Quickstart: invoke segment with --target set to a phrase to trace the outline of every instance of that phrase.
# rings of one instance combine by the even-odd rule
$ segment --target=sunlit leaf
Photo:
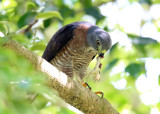
[[[21,44],[26,47],[28,47],[29,41],[27,37],[23,34],[15,34],[9,37],[15,40]]]
[[[160,19],[159,19],[155,21],[154,24],[156,27],[159,33],[160,31]]]
[[[109,0],[96,0],[92,1],[92,4],[95,6],[99,6],[107,3],[111,1]]]
[[[160,0],[152,0],[152,3],[155,4],[160,4]]]
[[[34,102],[33,102],[35,105],[37,109],[41,109],[45,108],[46,105],[48,101],[43,95],[38,95]]]
[[[1,26],[3,26],[2,30],[4,28],[3,32],[4,31],[6,31],[7,34],[14,33],[17,29],[17,25],[15,23],[7,21],[1,21],[0,23],[5,24]]]
[[[34,43],[34,44],[31,48],[32,51],[39,50],[43,50],[47,47],[46,46],[44,42],[38,42]]]
[[[37,14],[36,18],[39,19],[47,19],[55,17],[61,19],[62,20],[63,19],[60,13],[56,11],[47,11],[49,12],[39,13]]]
[[[149,57],[158,58],[160,58],[160,50],[159,52],[160,47],[160,43],[158,43],[155,45],[156,44],[148,45],[145,47],[146,52]]]
[[[157,103],[157,107],[160,111],[160,103]]]
[[[8,33],[8,29],[6,25],[2,22],[0,22],[0,31],[4,34],[6,35]]]
[[[29,11],[30,9],[30,11],[35,9],[36,8],[36,4],[34,2],[28,1],[27,6],[27,11]]]
[[[11,9],[17,6],[17,2],[14,0],[2,0],[2,5],[5,9],[6,8],[10,9],[11,7]]]
[[[158,82],[160,87],[160,74],[158,77]]]

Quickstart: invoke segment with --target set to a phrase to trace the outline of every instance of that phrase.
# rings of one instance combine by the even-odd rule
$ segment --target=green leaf
[[[8,29],[6,25],[2,22],[0,22],[0,31],[4,34],[6,35],[8,33]]]
[[[156,44],[148,45],[146,46],[145,49],[148,57],[159,58],[160,58],[160,50],[159,52],[160,47],[160,43],[158,43],[155,45]]]
[[[14,23],[7,21],[0,21],[1,24],[0,27],[2,27],[0,31],[2,30],[2,32],[7,34],[14,33],[17,29],[17,25]]]
[[[138,1],[142,4],[152,5],[152,0],[140,0]]]
[[[140,64],[134,63],[129,64],[125,69],[125,72],[128,72],[131,76],[136,77],[140,74],[141,70],[142,72],[144,68],[143,69],[144,66]]]
[[[32,51],[39,50],[43,50],[47,47],[46,46],[44,42],[36,42],[31,48]]]
[[[36,8],[36,4],[34,2],[28,1],[27,6],[27,11],[30,11],[35,9]]]
[[[35,12],[29,12],[25,13],[19,20],[18,23],[18,27],[21,28],[26,25],[28,25],[28,24],[33,22],[35,19],[35,17],[37,13]]]
[[[116,50],[119,44],[120,43],[116,43],[111,47],[110,52],[111,53],[115,52],[113,51]]]
[[[131,39],[132,43],[133,44],[137,45],[141,45],[154,44],[158,43],[157,40],[155,40],[149,37],[143,37],[132,34],[127,34],[130,39]]]
[[[42,89],[36,89],[39,88],[45,88],[45,90],[47,90],[47,86],[45,86],[44,78],[41,73],[38,73],[34,68],[24,57],[20,56],[12,51],[4,48],[0,47],[0,54],[1,52],[0,61],[0,75],[1,73],[0,88],[1,97],[0,104],[0,113],[7,114],[11,114],[9,113],[15,114],[19,114],[23,113],[25,114],[34,113],[38,113],[34,107],[30,105],[30,102],[25,98],[27,97],[27,93],[33,93],[33,92],[37,93],[37,90],[40,93],[44,93],[43,91],[41,92]],[[37,86],[37,84],[41,84],[41,86]],[[9,103],[9,105],[7,104],[5,103]],[[36,76],[39,75],[38,77]]]
[[[157,107],[160,111],[160,103],[157,103]]]
[[[14,39],[15,40],[19,43],[26,47],[30,46],[28,45],[29,43],[29,41],[27,37],[25,36],[27,35],[21,34],[15,34],[11,36],[8,37]]]
[[[84,6],[85,7],[87,8],[92,6],[92,1],[90,0],[86,0],[84,1],[82,0],[80,1]]]
[[[157,41],[151,38],[134,38],[133,40],[132,38],[132,43],[137,45],[141,45],[154,44],[159,43]]]
[[[152,4],[160,4],[160,0],[152,0]]]
[[[38,13],[36,17],[38,19],[48,19],[54,17],[58,18],[62,20],[63,20],[63,19],[60,13],[56,11],[48,11],[50,12]]]
[[[90,15],[97,19],[98,22],[103,19],[105,19],[105,16],[102,15],[97,7],[90,7],[85,9],[86,14]]]
[[[160,85],[160,74],[158,78],[159,80],[159,87]]]

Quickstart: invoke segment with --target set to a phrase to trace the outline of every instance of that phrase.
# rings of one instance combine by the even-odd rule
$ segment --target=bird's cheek
[[[102,50],[101,53],[104,53],[102,54],[106,53],[106,50]]]

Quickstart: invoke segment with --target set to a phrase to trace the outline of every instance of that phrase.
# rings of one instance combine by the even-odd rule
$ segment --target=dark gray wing
[[[49,42],[42,56],[42,58],[43,58],[48,61],[51,61],[62,48],[72,39],[74,35],[73,32],[74,34],[74,29],[76,29],[80,24],[87,23],[85,22],[76,22],[69,24],[58,30],[53,36]]]

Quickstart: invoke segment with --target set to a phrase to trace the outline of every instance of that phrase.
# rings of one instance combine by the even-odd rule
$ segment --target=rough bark
[[[83,87],[78,83],[75,82],[75,81],[68,77],[63,73],[59,71],[53,66],[49,63],[40,57],[28,50],[24,47],[20,45],[20,44],[13,40],[8,40],[3,46],[12,50],[28,59],[35,67],[35,68],[43,73],[48,77],[49,85],[58,92],[59,96],[60,97],[66,101],[64,102],[66,102],[78,109],[86,114],[118,114],[118,113],[107,100],[98,96],[93,92],[88,89]]]

